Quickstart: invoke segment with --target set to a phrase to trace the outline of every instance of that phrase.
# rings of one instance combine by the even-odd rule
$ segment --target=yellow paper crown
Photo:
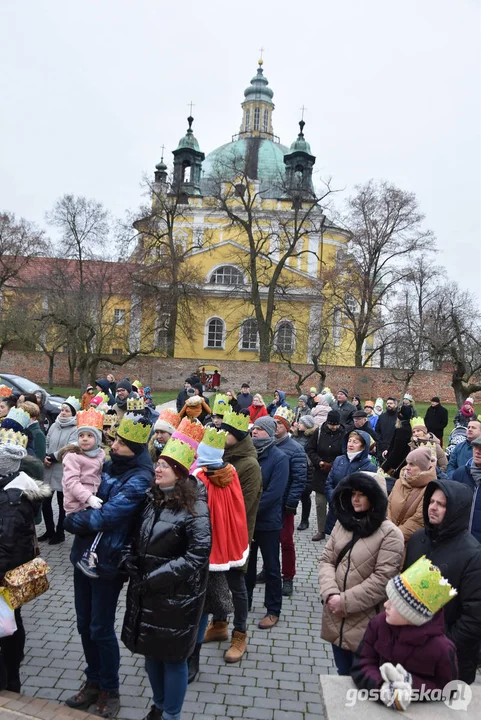
[[[126,408],[127,412],[138,411],[145,409],[145,403],[144,398],[140,397],[140,398],[127,398]]]
[[[457,592],[442,575],[439,569],[435,566],[424,555],[400,575],[401,580],[403,585],[411,594],[417,600],[433,614],[439,610],[455,596]]]
[[[280,417],[284,419],[291,425],[293,421],[295,416],[293,411],[289,408],[285,407],[280,407],[276,409],[274,417]]]
[[[122,419],[117,430],[117,435],[126,440],[139,444],[146,444],[152,431],[152,426],[141,421],[144,419],[134,415],[125,414]]]
[[[205,429],[202,441],[204,444],[219,450],[224,450],[226,442],[227,432],[223,430],[218,430],[214,427],[210,427]]]
[[[238,430],[243,432],[247,432],[248,430],[250,419],[248,415],[240,414],[231,411],[224,413],[223,420],[223,424],[230,426]]]
[[[187,444],[179,439],[174,438],[170,438],[162,451],[160,457],[167,456],[188,470],[189,470],[195,459],[196,451]]]
[[[413,417],[411,420],[411,424],[412,428],[420,426],[425,427],[425,422],[421,417],[417,416],[418,417]]]
[[[16,445],[25,448],[27,447],[28,440],[27,436],[20,432],[17,432],[12,429],[5,429],[0,427],[0,445]]]
[[[104,422],[104,413],[100,411],[91,408],[84,411],[79,411],[76,415],[76,423],[79,430],[83,427],[89,427],[98,429],[102,430]]]
[[[231,411],[232,408],[229,402],[229,397],[224,394],[218,394],[215,399],[212,410],[212,414],[223,416],[227,412]]]
[[[173,410],[168,407],[160,412],[158,419],[167,422],[175,428],[179,427],[180,419],[180,415]]]

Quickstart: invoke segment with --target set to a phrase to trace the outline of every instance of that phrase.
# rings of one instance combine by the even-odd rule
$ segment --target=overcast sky
[[[446,266],[452,278],[481,295],[480,0],[306,0],[297,4],[286,0],[245,0],[233,3],[222,0],[168,2],[160,0],[0,0],[0,209],[9,210],[45,226],[44,215],[62,193],[73,193],[99,199],[117,217],[141,203],[140,179],[144,172],[152,173],[165,143],[167,161],[187,127],[188,103],[193,100],[194,130],[202,149],[206,154],[239,131],[243,91],[255,73],[261,45],[264,49],[264,71],[274,92],[274,132],[288,145],[298,133],[299,108],[305,104],[306,136],[317,159],[316,166],[319,176],[332,177],[334,186],[348,190],[370,178],[386,179],[415,194],[441,249],[437,262]]]

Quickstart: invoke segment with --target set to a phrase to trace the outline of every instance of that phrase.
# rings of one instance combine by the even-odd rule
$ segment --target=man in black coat
[[[325,539],[325,528],[327,501],[325,495],[325,484],[334,459],[343,453],[342,444],[345,433],[340,423],[340,413],[336,410],[331,410],[328,414],[326,422],[313,433],[306,446],[306,453],[313,466],[313,490],[315,491],[318,532],[312,537],[312,541],[320,541]]]
[[[339,411],[341,418],[341,424],[345,426],[352,422],[352,416],[356,409],[355,405],[348,401],[348,390],[342,387],[337,393],[337,401],[334,408]]]
[[[392,397],[388,397],[386,403],[386,411],[379,416],[375,429],[377,453],[378,460],[382,461],[383,457],[382,456],[383,452],[389,448],[392,439],[394,435],[397,417],[397,412],[398,402],[396,398]]]
[[[187,378],[184,383],[184,388],[179,392],[176,401],[176,405],[177,411],[179,414],[184,406],[187,399],[188,395],[187,393],[188,389],[192,387],[192,378]]]
[[[415,532],[407,544],[404,568],[408,567],[425,554],[440,570],[442,574],[457,591],[457,595],[444,609],[445,630],[447,635],[456,646],[460,679],[469,684],[474,683],[481,639],[481,545],[468,531],[472,499],[472,493],[469,488],[451,480],[438,479],[429,483],[424,493],[423,510],[425,527]]]
[[[431,399],[431,406],[427,409],[424,420],[428,431],[440,440],[442,447],[443,441],[443,436],[444,430],[448,423],[448,412],[446,408],[442,406],[439,397],[436,396]]]

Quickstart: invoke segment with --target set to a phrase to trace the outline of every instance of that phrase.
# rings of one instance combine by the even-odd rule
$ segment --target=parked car
[[[51,394],[38,384],[22,376],[8,373],[6,374],[0,373],[0,383],[12,388],[14,393],[19,396],[24,393],[35,393],[40,391],[46,399],[42,410],[44,418],[44,424],[45,432],[47,432],[50,426],[56,419],[60,411],[62,404],[66,398],[61,396]]]

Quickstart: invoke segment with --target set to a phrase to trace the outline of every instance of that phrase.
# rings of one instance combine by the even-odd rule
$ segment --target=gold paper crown
[[[140,397],[141,398],[128,398],[127,401],[126,408],[127,412],[138,411],[145,409],[145,403],[144,398]]]
[[[214,427],[210,427],[205,429],[204,434],[202,439],[202,443],[209,446],[219,450],[224,450],[226,442],[227,432],[223,430],[218,430]]]
[[[412,428],[419,426],[427,427],[425,425],[425,421],[420,417],[418,416],[413,418],[412,417],[411,424]]]
[[[413,597],[433,614],[439,610],[455,596],[457,592],[442,575],[439,569],[435,566],[423,555],[412,565],[399,576],[403,585]]]
[[[153,427],[149,424],[145,424],[140,420],[143,419],[133,415],[125,414],[120,423],[117,431],[117,435],[126,440],[139,444],[143,444],[147,443]]]
[[[9,397],[12,395],[13,389],[3,384],[0,384],[0,397],[5,398],[5,397]]]
[[[139,389],[143,389],[143,386],[141,382],[142,381],[136,380],[132,383],[132,386],[134,386],[138,388]]]
[[[16,445],[25,448],[27,447],[28,440],[27,436],[20,432],[17,432],[11,429],[5,429],[0,427],[0,445]]]
[[[284,419],[291,425],[294,419],[295,415],[293,411],[289,408],[285,407],[278,407],[275,412],[274,417],[280,417]]]
[[[227,412],[231,411],[232,407],[230,404],[228,395],[223,394],[218,394],[215,399],[212,411],[212,414],[223,416]]]
[[[200,443],[202,440],[204,432],[204,427],[200,423],[196,422],[191,422],[189,418],[183,418],[178,427],[172,437],[177,437],[177,433],[181,433],[188,437],[192,438],[195,442]]]
[[[76,415],[76,423],[79,430],[83,427],[89,427],[98,429],[102,430],[104,422],[104,413],[100,411],[91,408],[84,411],[79,411]]]
[[[166,456],[170,458],[188,470],[189,470],[195,458],[196,451],[187,444],[179,439],[174,438],[170,438],[162,451],[160,457]]]
[[[112,413],[107,413],[105,414],[104,415],[103,422],[103,426],[109,426],[109,427],[117,424],[118,422],[118,417],[116,414]]]
[[[171,409],[167,408],[160,412],[158,419],[166,422],[173,426],[174,428],[178,428],[180,421],[180,415]]]
[[[248,415],[240,414],[231,411],[228,412],[223,415],[223,424],[230,426],[238,430],[243,432],[247,432],[249,427],[250,419]]]

